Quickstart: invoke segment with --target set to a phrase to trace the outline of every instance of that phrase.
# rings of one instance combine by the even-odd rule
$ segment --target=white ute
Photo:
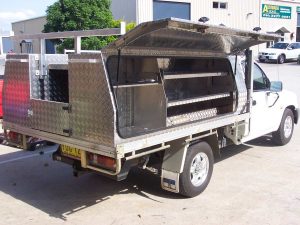
[[[282,82],[271,82],[260,67],[253,62],[250,46],[276,40],[277,36],[248,31],[239,30],[171,18],[141,24],[99,52],[81,52],[80,38],[91,35],[96,36],[115,34],[114,30],[83,31],[54,33],[20,36],[14,39],[39,39],[43,48],[46,39],[75,38],[75,54],[44,54],[44,47],[41,54],[33,54],[7,55],[4,80],[3,101],[4,114],[3,123],[6,139],[11,142],[15,141],[25,148],[31,136],[59,144],[52,158],[71,165],[75,175],[83,171],[94,171],[117,180],[124,180],[131,168],[135,166],[156,172],[161,178],[161,187],[165,190],[177,193],[192,198],[206,189],[212,175],[215,158],[220,156],[222,148],[230,144],[239,144],[272,132],[274,143],[281,145],[287,144],[292,137],[294,126],[298,121],[299,113],[296,95],[282,89]],[[245,61],[241,61],[240,53],[245,54]]]
[[[293,60],[297,60],[298,57],[300,53],[300,42],[291,42],[293,43],[285,42],[278,42],[269,48],[267,48],[259,52],[259,56],[258,57],[260,62],[272,61],[281,64],[287,61]]]

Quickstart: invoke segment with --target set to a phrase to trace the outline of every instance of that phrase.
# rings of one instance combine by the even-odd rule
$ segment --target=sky
[[[51,5],[58,0],[0,0],[0,31],[10,31],[11,29],[11,23],[13,22],[27,19],[46,15],[46,12],[47,6]]]

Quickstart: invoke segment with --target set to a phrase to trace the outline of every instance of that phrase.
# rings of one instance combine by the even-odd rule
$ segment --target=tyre
[[[285,61],[285,56],[283,55],[279,55],[278,58],[278,62],[279,64],[283,64]]]
[[[196,144],[189,147],[187,151],[183,172],[180,174],[179,183],[179,191],[181,195],[188,197],[194,197],[198,195],[204,191],[210,181],[212,175],[214,163],[214,159],[212,150],[210,146],[205,142],[201,142]]]
[[[265,61],[266,60],[260,59],[259,58],[259,62],[264,63]]]
[[[272,138],[274,143],[280,146],[286,145],[291,139],[293,134],[294,126],[294,115],[292,111],[292,110],[287,108],[284,112],[280,125],[277,131],[272,133]]]

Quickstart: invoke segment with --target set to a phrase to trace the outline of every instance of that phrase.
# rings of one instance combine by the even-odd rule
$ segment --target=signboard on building
[[[300,6],[298,6],[297,9],[297,13],[300,13]]]
[[[269,18],[286,19],[291,19],[292,7],[284,6],[274,5],[266,4],[262,4],[262,17]]]

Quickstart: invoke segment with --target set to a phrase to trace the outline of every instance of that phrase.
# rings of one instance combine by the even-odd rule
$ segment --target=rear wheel
[[[285,61],[285,56],[283,55],[279,55],[278,58],[278,62],[279,64],[283,64]]]
[[[190,147],[187,151],[183,172],[180,175],[179,185],[180,190],[180,194],[181,194],[187,197],[194,197],[198,195],[205,190],[211,178],[213,170],[213,166],[214,162],[213,153],[211,147],[205,142],[201,142]]]
[[[292,110],[287,108],[284,112],[280,125],[277,131],[272,133],[272,138],[274,143],[278,145],[282,146],[286,144],[290,141],[293,134],[294,126],[294,115],[292,111]]]

